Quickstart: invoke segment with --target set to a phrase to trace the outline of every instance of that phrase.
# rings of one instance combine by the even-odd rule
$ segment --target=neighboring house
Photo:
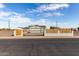
[[[44,33],[45,26],[33,25],[32,27],[31,25],[29,29],[31,33]]]
[[[24,29],[24,32],[27,32],[24,34],[25,36],[30,35],[37,35],[35,36],[40,35],[44,36],[42,35],[44,35],[45,27],[46,26],[35,25],[31,25],[31,27],[30,25],[28,29]]]

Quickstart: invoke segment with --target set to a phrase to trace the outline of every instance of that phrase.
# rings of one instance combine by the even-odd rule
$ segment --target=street
[[[46,38],[48,39],[44,38],[32,39],[33,38],[27,39],[23,38],[25,39],[0,39],[0,56],[79,56],[79,39],[77,38]]]

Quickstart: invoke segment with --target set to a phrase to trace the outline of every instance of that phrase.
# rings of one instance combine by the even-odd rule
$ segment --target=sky
[[[52,26],[56,26],[56,22],[57,22],[58,26],[57,24],[58,27],[63,27],[68,28],[66,27],[71,28],[75,28],[79,26],[79,4],[75,3],[0,3],[0,28],[8,28],[8,23],[10,20],[10,27],[12,28],[23,27],[27,27],[29,25],[46,25],[47,27]]]

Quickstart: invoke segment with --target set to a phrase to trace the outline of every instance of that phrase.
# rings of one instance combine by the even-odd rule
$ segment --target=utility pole
[[[56,29],[58,26],[58,21],[56,21]]]
[[[10,19],[8,22],[8,27],[10,30]]]

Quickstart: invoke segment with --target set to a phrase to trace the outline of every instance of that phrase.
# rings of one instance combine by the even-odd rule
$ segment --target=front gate
[[[18,37],[16,36],[20,37],[23,36],[23,29],[19,28],[18,28],[14,30],[14,36]]]

